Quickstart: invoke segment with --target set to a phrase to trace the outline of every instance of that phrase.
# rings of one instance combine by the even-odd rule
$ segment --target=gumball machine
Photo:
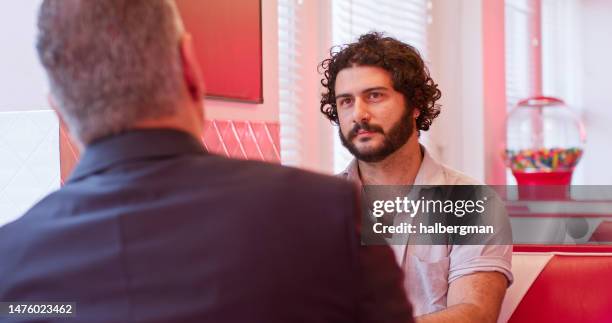
[[[583,124],[579,119],[562,100],[550,97],[532,97],[519,102],[515,108],[509,113],[507,121],[507,145],[504,154],[505,163],[511,170],[519,186],[532,185],[545,185],[566,186],[570,185],[574,168],[581,158],[586,135]]]

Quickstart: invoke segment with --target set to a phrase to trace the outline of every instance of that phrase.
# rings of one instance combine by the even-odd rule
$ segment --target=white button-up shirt
[[[391,247],[400,266],[405,272],[404,288],[414,308],[414,314],[418,316],[438,311],[447,308],[447,295],[449,283],[463,276],[479,272],[496,271],[504,274],[511,284],[513,277],[511,269],[512,246],[500,244],[490,240],[486,245],[435,245],[401,244],[392,243]],[[423,159],[413,185],[425,185],[429,186],[442,185],[481,185],[478,181],[462,173],[452,169],[438,162],[432,158],[425,148],[421,146],[423,151]],[[340,176],[356,182],[361,185],[357,161],[353,160]],[[502,203],[495,215],[502,226],[509,226],[508,218]],[[393,222],[405,221],[405,219],[395,218]]]

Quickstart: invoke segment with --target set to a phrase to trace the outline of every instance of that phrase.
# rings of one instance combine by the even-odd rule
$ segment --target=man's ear
[[[54,111],[58,118],[60,123],[60,126],[67,130],[70,130],[65,122],[63,117],[60,112],[59,107],[56,100],[55,99],[52,94],[49,93],[47,96],[47,100],[51,107]]]
[[[199,62],[198,62],[193,45],[192,36],[188,33],[184,33],[180,41],[180,49],[183,71],[186,84],[189,92],[193,100],[199,102],[204,98],[204,83]]]
[[[59,107],[57,103],[57,102],[52,95],[53,94],[48,94],[47,97],[48,102],[58,118],[60,125],[60,129],[63,129],[64,133],[68,136],[69,140],[77,147],[79,151],[83,151],[83,147],[82,143],[81,143],[73,137],[71,130],[66,122],[65,122],[63,117],[58,107]]]

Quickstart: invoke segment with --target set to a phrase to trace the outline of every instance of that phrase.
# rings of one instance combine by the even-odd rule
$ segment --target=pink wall
[[[49,109],[46,97],[48,90],[47,81],[42,68],[38,60],[35,45],[37,10],[41,0],[23,0],[21,1],[6,1],[0,2],[0,42],[3,46],[0,55],[0,99],[0,112],[9,111],[44,110]]]
[[[504,0],[482,0],[483,38],[483,59],[484,113],[484,135],[485,181],[488,185],[504,185],[506,181],[506,171],[501,156],[505,143],[506,96],[505,91],[505,69],[504,4]]]

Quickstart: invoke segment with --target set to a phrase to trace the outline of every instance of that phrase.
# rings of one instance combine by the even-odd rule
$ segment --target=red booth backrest
[[[546,266],[531,286],[510,318],[509,322],[612,322],[612,254],[603,256],[577,255],[555,255]]]

